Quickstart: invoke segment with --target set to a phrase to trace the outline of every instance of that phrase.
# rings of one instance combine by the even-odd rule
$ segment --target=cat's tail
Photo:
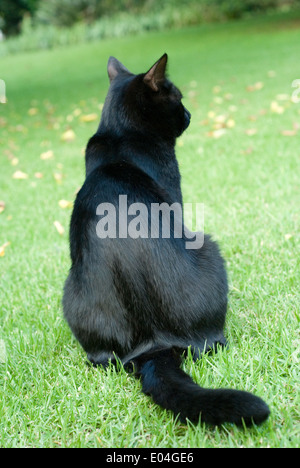
[[[151,396],[155,403],[166,409],[173,411],[175,415],[179,415],[181,421],[189,420],[195,423],[199,421],[210,424],[217,425],[227,422],[242,425],[244,420],[245,425],[258,424],[267,419],[270,413],[269,408],[263,400],[249,392],[227,389],[208,389],[202,388],[193,382],[190,376],[180,369],[181,361],[179,355],[173,348],[160,350],[153,350],[145,353],[134,359],[134,363],[136,375],[141,378],[143,392]]]

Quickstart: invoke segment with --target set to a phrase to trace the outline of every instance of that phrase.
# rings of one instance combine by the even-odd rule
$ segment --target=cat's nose
[[[185,115],[190,121],[191,117],[191,113],[185,108],[184,107],[185,113]]]
[[[191,117],[191,113],[185,108],[184,109],[184,128],[185,126],[184,130],[189,126]]]

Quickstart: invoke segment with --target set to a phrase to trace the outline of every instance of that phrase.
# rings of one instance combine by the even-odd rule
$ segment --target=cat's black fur
[[[178,414],[181,420],[201,421],[213,424],[220,424],[227,421],[238,424],[264,421],[269,416],[269,409],[261,399],[247,392],[225,389],[215,390],[199,388],[180,367],[180,354],[190,346],[195,359],[204,351],[226,342],[223,333],[227,304],[227,279],[224,264],[217,245],[206,234],[203,247],[195,250],[185,248],[185,238],[153,238],[97,238],[96,227],[99,217],[95,214],[99,203],[111,203],[118,209],[119,195],[127,194],[129,204],[140,202],[150,208],[151,203],[182,203],[179,171],[174,149],[176,138],[189,126],[190,114],[181,103],[182,94],[165,76],[168,55],[164,54],[147,73],[136,75],[129,72],[119,61],[111,57],[108,63],[108,73],[111,82],[98,130],[88,143],[86,154],[86,180],[76,199],[70,226],[71,268],[65,285],[63,301],[64,315],[72,331],[86,352],[92,364],[105,366],[117,356],[125,366],[133,366],[136,374],[141,378],[143,391],[151,396],[157,404]]]

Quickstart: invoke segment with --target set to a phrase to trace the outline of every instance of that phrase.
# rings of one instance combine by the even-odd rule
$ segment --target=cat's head
[[[110,57],[108,64],[108,74],[110,81],[110,86],[103,110],[101,123],[107,129],[120,135],[129,130],[139,131],[145,134],[171,141],[182,134],[189,124],[191,115],[182,103],[182,94],[166,76],[167,54],[165,54],[145,73],[134,75],[114,57]]]

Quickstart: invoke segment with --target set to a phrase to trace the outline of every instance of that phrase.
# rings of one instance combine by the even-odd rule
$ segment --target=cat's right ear
[[[166,69],[168,57],[169,56],[165,53],[151,68],[145,75],[143,80],[152,90],[156,92],[159,91],[159,88],[161,84],[165,81],[166,77]]]
[[[107,69],[110,82],[114,79],[121,73],[126,73],[131,74],[127,68],[119,61],[114,57],[111,56],[108,61],[108,64]]]

